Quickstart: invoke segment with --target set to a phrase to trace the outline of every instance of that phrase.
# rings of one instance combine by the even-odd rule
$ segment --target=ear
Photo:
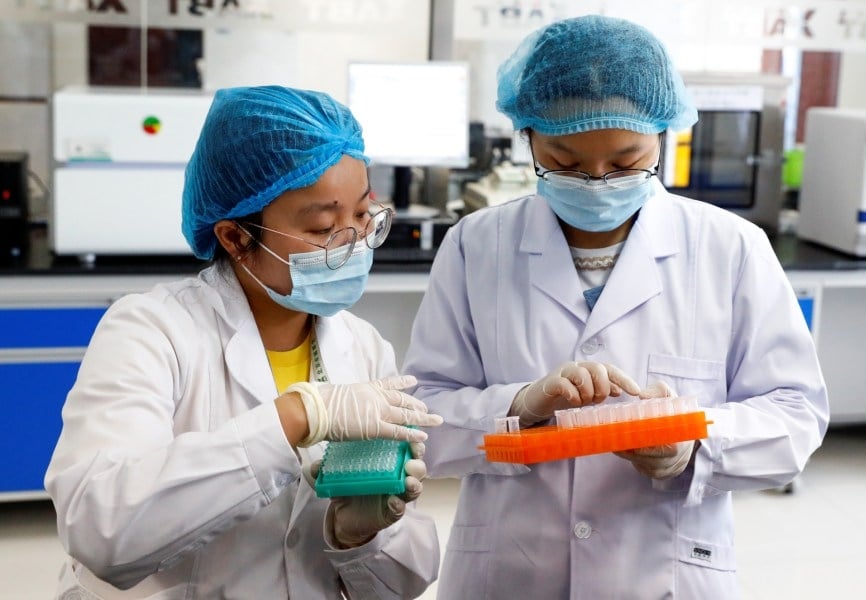
[[[214,226],[213,231],[219,243],[233,259],[238,259],[247,253],[246,247],[250,240],[250,236],[243,232],[235,222],[230,220],[220,220]]]

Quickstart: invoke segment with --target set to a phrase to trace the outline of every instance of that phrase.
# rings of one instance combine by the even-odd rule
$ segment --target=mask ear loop
[[[240,262],[240,267],[254,280],[264,289],[267,290],[270,289],[244,264]]]
[[[239,230],[245,234],[259,246],[278,260],[289,267],[291,276],[291,264],[280,257],[266,246],[257,240],[239,223],[235,222],[235,223]],[[243,255],[239,255],[235,257],[235,259],[244,271],[265,290],[269,289],[267,285],[259,278],[242,262],[241,262],[244,257]]]
[[[257,245],[279,261],[291,268],[291,263],[285,259],[281,257],[261,242],[255,239],[243,226],[236,222],[237,227],[245,234],[251,238]],[[237,257],[238,261],[242,257]]]

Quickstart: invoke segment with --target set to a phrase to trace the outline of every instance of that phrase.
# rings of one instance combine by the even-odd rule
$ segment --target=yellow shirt
[[[298,347],[285,351],[274,351],[266,350],[267,355],[277,389],[280,393],[292,384],[303,381],[309,381],[311,362],[311,336],[309,335]]]

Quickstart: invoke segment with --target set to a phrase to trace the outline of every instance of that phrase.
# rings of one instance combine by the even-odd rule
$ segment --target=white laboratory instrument
[[[805,149],[799,204],[798,236],[856,256],[866,256],[866,110],[821,107],[808,109],[806,120]]]
[[[54,202],[51,227],[53,251],[58,255],[75,255],[92,258],[96,255],[152,255],[191,254],[181,231],[181,201],[185,167],[193,150],[213,96],[199,91],[77,87],[56,91],[53,100],[54,128],[53,142],[56,165],[54,173]]]
[[[517,198],[536,193],[537,177],[532,166],[528,165],[516,165],[509,163],[503,163],[494,167],[490,173],[476,182],[467,183],[462,194],[467,213],[489,206],[494,206]]]

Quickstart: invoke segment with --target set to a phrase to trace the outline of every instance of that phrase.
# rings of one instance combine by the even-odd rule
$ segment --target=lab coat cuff
[[[451,392],[439,388],[429,398],[442,394],[442,399],[436,397],[431,406],[438,407],[440,402],[443,408],[458,401],[467,403],[468,414],[455,415],[453,408],[450,415],[454,422],[450,423],[448,417],[442,426],[430,429],[425,459],[430,477],[438,478],[453,477],[459,478],[472,474],[480,474],[509,476],[530,473],[530,468],[523,464],[488,461],[484,452],[478,449],[484,442],[484,435],[495,432],[495,418],[507,416],[515,396],[525,383],[494,384],[479,392],[470,388]],[[453,393],[454,400],[446,396]]]
[[[251,468],[263,493],[269,501],[273,500],[287,487],[301,476],[301,465],[295,452],[286,438],[274,403],[264,403],[235,418],[235,424],[239,438],[244,448]]]
[[[704,497],[720,494],[721,492],[710,484],[715,468],[715,464],[721,459],[725,434],[729,427],[733,427],[733,417],[730,411],[715,409],[705,409],[708,419],[712,422],[708,430],[708,437],[700,441],[699,447],[693,458],[692,467],[693,471],[691,484],[684,505],[688,507],[700,505]]]
[[[523,383],[502,385],[492,397],[486,414],[491,416],[485,418],[482,423],[483,432],[491,433],[495,432],[495,418],[508,416],[515,398],[519,391],[532,382]],[[504,476],[521,475],[529,472],[531,468],[522,464],[491,462],[482,457],[482,462],[477,463],[479,468],[471,469],[470,472]]]
[[[515,398],[519,391],[532,382],[525,382],[523,383],[500,385],[495,394],[490,395],[485,415],[480,424],[480,428],[487,433],[493,433],[495,430],[495,419],[508,416]]]

